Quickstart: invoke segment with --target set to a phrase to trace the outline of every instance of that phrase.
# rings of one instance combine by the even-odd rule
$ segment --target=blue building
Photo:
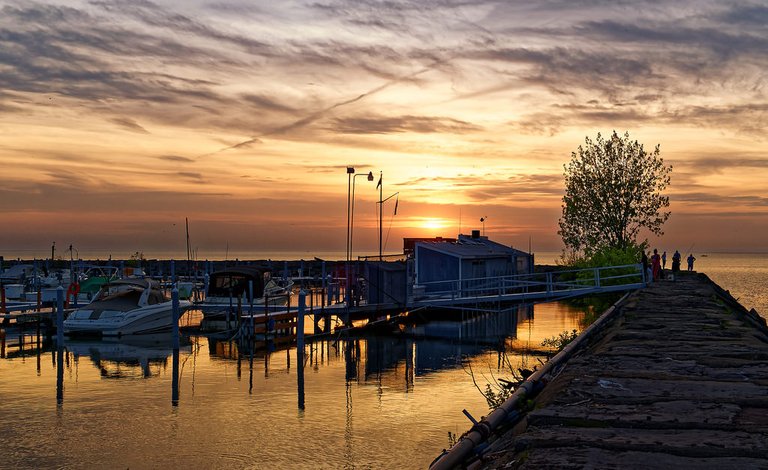
[[[456,241],[420,241],[415,243],[414,255],[415,265],[415,283],[418,289],[424,288],[424,292],[457,291],[480,288],[484,285],[491,287],[494,283],[491,279],[513,275],[533,273],[533,255],[490,240],[484,236],[480,236],[479,231],[473,231],[471,235],[460,235]]]

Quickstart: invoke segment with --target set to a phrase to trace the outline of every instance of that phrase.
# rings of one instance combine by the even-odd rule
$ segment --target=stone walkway
[[[606,329],[581,352],[576,354],[539,395],[527,421],[495,442],[487,454],[486,468],[699,468],[768,469],[768,329],[727,296],[718,295],[716,286],[705,276],[685,273],[676,281],[661,281],[630,296]]]

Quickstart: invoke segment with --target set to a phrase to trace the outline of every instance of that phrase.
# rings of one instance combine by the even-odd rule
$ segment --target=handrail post
[[[600,286],[600,268],[599,267],[594,269],[594,277],[595,287],[599,288]]]

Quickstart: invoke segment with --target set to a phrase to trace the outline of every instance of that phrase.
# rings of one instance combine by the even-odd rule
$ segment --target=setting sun
[[[418,222],[420,227],[424,229],[437,230],[446,228],[449,224],[445,219],[437,218],[424,218]]]

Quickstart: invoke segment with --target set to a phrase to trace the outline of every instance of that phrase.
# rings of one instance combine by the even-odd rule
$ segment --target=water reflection
[[[465,407],[474,417],[488,413],[485,398],[478,392],[466,370],[476,371],[479,383],[483,370],[502,377],[511,367],[520,367],[543,338],[577,327],[580,314],[563,305],[536,306],[535,320],[531,308],[498,315],[458,313],[451,318],[404,324],[392,334],[332,338],[310,342],[300,352],[290,341],[253,343],[191,336],[176,354],[168,337],[139,341],[69,341],[31,352],[34,340],[21,343],[13,336],[7,358],[0,361],[0,431],[10,449],[48,449],[36,462],[38,467],[84,466],[95,467],[143,467],[148,460],[158,467],[223,468],[231,462],[233,448],[242,467],[257,466],[265,468],[327,467],[424,468],[447,444],[446,432],[461,433],[471,425],[461,412]],[[6,455],[5,467],[24,467],[33,450]],[[52,425],[68,440],[42,442]],[[114,436],[101,453],[93,435]],[[131,437],[153,435],[152,440],[134,440]],[[11,424],[24,421],[23,431]],[[35,353],[41,354],[39,374]],[[58,406],[51,400],[55,388]],[[282,445],[270,445],[278,438]]]
[[[56,390],[56,394],[57,406],[61,406],[63,404],[64,394],[64,346],[61,341],[58,345],[56,353],[57,373]]]
[[[129,379],[157,377],[167,366],[168,358],[173,355],[172,338],[170,334],[159,334],[157,335],[146,335],[107,340],[94,339],[90,340],[80,340],[68,339],[64,341],[63,345],[78,361],[80,357],[88,357],[98,370],[103,379]],[[180,348],[186,352],[191,351],[191,342],[186,337]]]

